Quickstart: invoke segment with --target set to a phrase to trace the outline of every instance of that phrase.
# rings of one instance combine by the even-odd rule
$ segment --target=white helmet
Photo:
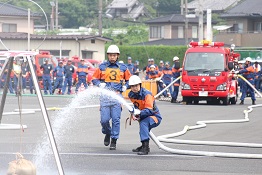
[[[179,60],[179,59],[176,55],[173,59],[173,61],[175,61]]]
[[[248,57],[244,60],[247,61],[251,62],[252,60],[252,58]]]
[[[114,45],[110,45],[107,50],[107,53],[115,53],[120,54],[120,52],[118,46]]]
[[[132,75],[129,79],[129,84],[130,86],[140,84],[142,83],[140,78],[136,75]]]
[[[151,65],[150,68],[156,68],[155,65]]]

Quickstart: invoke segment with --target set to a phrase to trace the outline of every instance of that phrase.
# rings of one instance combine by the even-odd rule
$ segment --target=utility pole
[[[181,15],[185,14],[184,13],[184,8],[183,10],[184,6],[184,0],[181,0]]]
[[[50,16],[51,20],[50,27],[51,30],[54,30],[54,13],[55,3],[51,1],[50,4],[52,7],[52,11]]]
[[[98,9],[99,13],[98,20],[99,34],[99,36],[102,36],[102,0],[99,0]]]
[[[56,30],[58,30],[58,0],[56,0],[56,6],[55,4],[56,10],[55,14],[56,20],[55,19],[56,23],[55,21],[56,28],[55,26]]]
[[[185,45],[189,44],[188,43],[188,20],[187,16],[188,12],[187,3],[188,0],[185,0],[185,15],[184,13],[185,21]]]
[[[199,19],[199,28],[198,31],[199,29],[199,34],[198,39],[199,37],[199,41],[200,43],[203,39],[203,0],[199,0],[199,10],[198,8],[199,12],[198,11],[199,15],[198,13]]]

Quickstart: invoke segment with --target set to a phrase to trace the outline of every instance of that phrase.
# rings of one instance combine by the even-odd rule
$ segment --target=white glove
[[[54,80],[56,80],[56,77],[54,77]]]
[[[124,92],[128,89],[127,88],[126,86],[122,86],[122,92]]]
[[[99,86],[101,88],[105,88],[106,87],[106,83],[100,83]]]
[[[139,109],[135,109],[133,106],[131,111],[130,109],[129,111],[130,113],[135,115],[139,115],[141,111]]]
[[[133,115],[134,113],[135,117],[136,115],[140,115],[141,111],[138,109],[134,109]]]
[[[239,74],[239,71],[234,71],[235,74]]]

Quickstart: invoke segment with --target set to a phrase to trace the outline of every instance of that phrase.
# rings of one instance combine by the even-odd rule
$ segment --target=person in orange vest
[[[179,68],[175,65],[179,64],[179,59],[176,55],[173,59],[174,64],[172,68],[173,78],[174,80],[180,76],[181,68]],[[179,100],[178,102],[177,97],[179,92],[180,80],[176,81],[174,84],[174,88],[172,96],[171,103],[179,103]]]
[[[245,64],[244,69],[243,69],[240,71],[235,71],[235,73],[239,74],[243,74],[243,77],[247,80],[253,85],[254,85],[254,75],[255,71],[253,66],[251,64],[252,59],[249,57],[247,57],[246,60]],[[251,87],[244,81],[243,84],[242,94],[240,100],[241,100],[240,105],[242,105],[244,104],[244,100],[246,96],[248,91],[250,92],[251,97],[252,101],[252,105],[255,105],[256,98],[255,97],[254,89]]]
[[[136,75],[132,75],[129,80],[129,84],[131,88],[131,90],[128,95],[129,98],[134,105],[134,107],[128,111],[132,114],[133,120],[139,121],[140,131],[139,130],[140,140],[142,144],[143,145],[139,147],[132,150],[132,152],[136,152],[139,155],[147,155],[150,151],[149,144],[150,136],[149,138],[149,133],[151,129],[156,127],[161,123],[162,119],[160,112],[155,102],[154,96],[153,96],[151,92],[142,87],[142,83],[141,79],[137,76]]]
[[[93,75],[92,80],[93,85],[97,86],[103,89],[108,89],[114,92],[122,98],[122,93],[126,91],[129,86],[128,82],[131,75],[126,65],[118,62],[119,57],[120,53],[118,46],[114,45],[110,45],[107,50],[108,61],[100,64]],[[116,146],[120,131],[120,121],[122,109],[120,102],[105,95],[106,96],[101,96],[100,101],[100,116],[101,120],[100,121],[102,128],[102,133],[105,134],[104,145],[107,146],[110,144],[110,150],[116,150]],[[110,125],[110,120],[112,121],[112,125]],[[111,138],[111,143],[109,142]]]
[[[78,69],[77,67],[77,71],[76,74],[77,72],[78,81],[76,86],[76,90],[75,90],[77,94],[79,87],[81,86],[82,82],[86,90],[88,86],[86,81],[88,73],[88,68],[85,64],[85,60],[83,59],[81,59],[81,65],[79,65]]]
[[[260,85],[261,73],[261,67],[258,63],[257,61],[256,61],[253,66],[255,71],[254,74],[255,72],[255,77],[254,81],[255,87],[256,89],[261,91],[262,89],[260,89]]]
[[[148,76],[149,80],[156,80],[157,84],[157,92],[159,92],[166,86],[162,83],[164,82],[161,80],[163,76],[163,73],[161,71],[157,70],[156,69],[155,65],[152,64],[150,67],[150,69],[148,73]]]

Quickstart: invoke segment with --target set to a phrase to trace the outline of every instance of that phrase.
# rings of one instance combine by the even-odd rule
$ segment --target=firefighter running
[[[122,92],[126,91],[126,90],[129,85],[128,81],[131,75],[126,65],[118,62],[118,60],[120,53],[118,46],[114,45],[110,45],[107,50],[108,61],[101,64],[98,68],[93,75],[92,82],[95,86],[99,86],[101,88],[105,88],[116,92],[117,95],[122,96]],[[101,121],[100,121],[102,128],[102,133],[105,134],[104,145],[107,146],[110,144],[110,150],[116,150],[116,144],[118,137],[119,139],[120,125],[120,120],[122,108],[120,103],[118,101],[105,96],[101,96],[100,101],[100,113]],[[109,122],[112,118],[112,128]],[[109,142],[111,137],[111,143]]]

